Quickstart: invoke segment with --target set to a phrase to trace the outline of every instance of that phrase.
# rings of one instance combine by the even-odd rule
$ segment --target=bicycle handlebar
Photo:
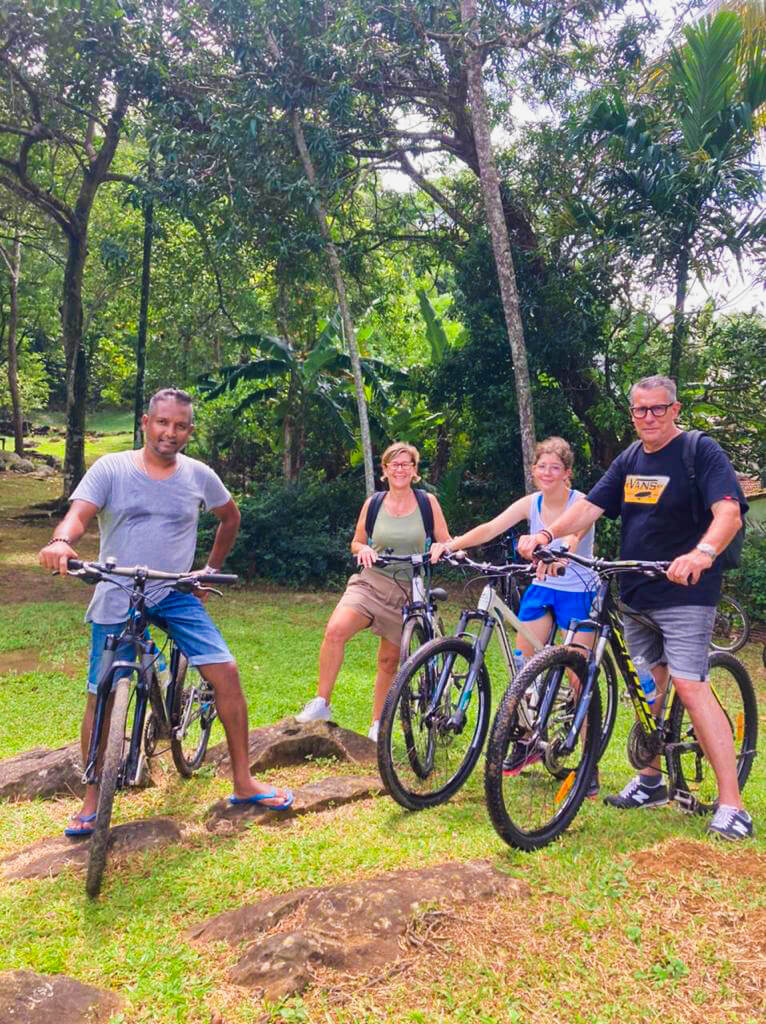
[[[120,567],[108,562],[104,564],[73,559],[68,559],[67,565],[69,573],[80,578],[85,582],[93,583],[100,582],[107,574],[134,578],[139,577],[147,579],[168,581],[172,584],[176,583],[222,585],[232,584],[238,581],[238,576],[234,574],[211,573],[199,574],[189,571],[181,573],[172,573],[150,569],[144,566]]]
[[[638,572],[650,576],[664,575],[670,565],[670,561],[626,560],[608,560],[600,558],[591,558],[569,550],[565,547],[553,551],[546,547],[539,546],[533,551],[533,556],[547,563],[565,558],[601,574],[615,574],[623,572]]]
[[[485,575],[535,575],[536,569],[531,562],[515,563],[508,563],[501,565],[495,565],[485,562],[476,562],[462,552],[459,558],[457,553],[444,553],[439,560],[456,567],[466,567]],[[564,570],[562,566],[559,575],[563,574]]]

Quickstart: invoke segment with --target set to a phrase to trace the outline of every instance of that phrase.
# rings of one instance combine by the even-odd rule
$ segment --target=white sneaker
[[[297,722],[303,724],[314,721],[330,721],[332,714],[331,706],[321,697],[316,697],[309,701],[305,706],[302,711],[295,716]]]
[[[380,723],[379,720],[374,720],[368,732],[368,738],[373,741],[377,743]]]

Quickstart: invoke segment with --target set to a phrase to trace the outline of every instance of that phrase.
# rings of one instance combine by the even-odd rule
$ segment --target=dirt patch
[[[39,651],[36,649],[22,649],[14,651],[8,651],[3,654],[0,663],[0,677],[12,674],[26,674],[34,671],[39,667],[40,661]]]
[[[731,849],[721,846],[715,846],[708,842],[698,842],[681,839],[673,839],[646,850],[639,851],[631,857],[638,878],[645,874],[677,877],[678,873],[688,874],[694,877],[718,878],[722,880],[749,880],[766,883],[766,855],[759,854],[751,850]]]

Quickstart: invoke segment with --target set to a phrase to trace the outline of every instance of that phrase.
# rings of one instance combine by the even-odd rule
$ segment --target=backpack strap
[[[683,435],[682,458],[691,488],[691,506],[692,520],[695,526],[699,524],[702,518],[701,499],[697,483],[696,460],[698,444],[703,432],[697,429],[685,431]]]
[[[421,516],[426,535],[426,552],[434,541],[434,519],[433,510],[428,493],[421,489],[413,488]],[[385,497],[388,492],[384,490],[373,493],[368,505],[365,520],[365,529],[368,544],[372,544],[372,536],[376,520]]]
[[[428,551],[434,539],[434,521],[433,508],[428,493],[424,490],[415,488],[414,493],[418,504],[426,534],[426,551]]]
[[[373,492],[373,494],[368,505],[365,522],[365,529],[368,545],[372,544],[372,535],[377,517],[386,494],[386,491]]]

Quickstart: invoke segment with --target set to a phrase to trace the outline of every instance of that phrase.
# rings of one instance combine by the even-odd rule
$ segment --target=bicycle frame
[[[97,687],[96,704],[87,760],[82,779],[85,785],[97,785],[99,781],[98,761],[104,723],[115,677],[118,672],[126,671],[129,675],[136,674],[135,697],[136,701],[129,748],[120,780],[120,786],[138,784],[142,772],[141,750],[147,706],[151,703],[156,714],[160,709],[156,705],[161,705],[161,725],[169,727],[168,707],[172,706],[175,673],[170,674],[172,680],[166,700],[151,701],[154,663],[153,642],[147,631],[148,619],[144,589],[147,577],[138,575],[135,580],[131,595],[127,622],[121,632],[107,637],[101,661],[99,681]],[[114,660],[117,649],[126,642],[134,645],[134,661]]]
[[[483,588],[475,610],[463,609],[454,635],[461,637],[467,636],[473,638],[473,654],[469,670],[454,713],[448,725],[456,732],[460,732],[465,722],[465,711],[471,699],[478,671],[483,663],[491,638],[496,629],[499,644],[510,678],[515,677],[516,667],[505,626],[506,622],[527,638],[536,651],[542,649],[544,645],[537,639],[499,595],[497,591],[500,583],[499,579],[489,579]],[[439,706],[452,669],[454,656],[446,658],[437,680],[424,720],[429,725]],[[474,621],[482,623],[478,635],[467,629],[468,623]],[[555,622],[551,630],[554,636],[556,628]]]

